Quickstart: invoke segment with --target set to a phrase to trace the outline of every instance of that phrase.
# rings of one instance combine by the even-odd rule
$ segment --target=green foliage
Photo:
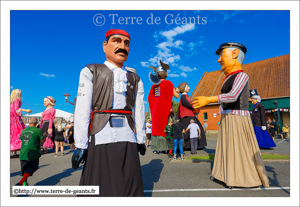
[[[271,160],[269,159],[276,160],[286,160],[290,159],[290,155],[271,154],[266,154],[262,153],[262,159],[265,160]],[[214,154],[207,154],[205,155],[199,155],[186,158],[188,160],[213,160],[215,156]]]
[[[288,155],[272,154],[262,154],[262,158],[265,159],[276,159],[274,160],[281,159],[290,159],[290,156]]]
[[[179,102],[178,102],[174,100],[172,100],[172,105],[174,109],[175,113],[175,116],[177,116],[177,114],[179,106]]]
[[[188,160],[198,160],[196,159],[203,160],[213,160],[215,156],[214,154],[209,154],[205,155],[199,155],[186,158]]]

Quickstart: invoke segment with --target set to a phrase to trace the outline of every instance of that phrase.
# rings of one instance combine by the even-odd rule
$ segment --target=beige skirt
[[[255,135],[250,117],[227,114],[222,114],[216,149],[212,174],[214,178],[223,182],[228,186],[245,187],[253,187],[262,185],[266,187],[269,187],[269,182],[265,168],[257,141]]]

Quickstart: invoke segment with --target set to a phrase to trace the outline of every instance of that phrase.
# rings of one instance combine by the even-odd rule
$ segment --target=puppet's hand
[[[72,158],[72,167],[73,169],[77,169],[79,167],[80,163],[82,164],[86,161],[87,153],[87,149],[83,149],[77,148],[74,152]]]
[[[266,126],[262,126],[261,128],[263,131],[266,130]]]
[[[210,103],[214,103],[219,101],[218,100],[217,96],[212,96],[208,97],[202,96],[197,96],[199,97],[195,97],[193,103],[194,108],[200,108],[205,106]]]
[[[52,131],[52,129],[48,129],[47,133],[48,131],[48,134],[52,134],[53,129]]]
[[[138,144],[138,151],[139,151],[141,155],[145,155],[146,149],[146,148],[145,144]]]
[[[205,106],[209,103],[208,98],[209,97],[201,96],[197,96],[199,97],[195,97],[193,103],[194,108],[200,108]]]

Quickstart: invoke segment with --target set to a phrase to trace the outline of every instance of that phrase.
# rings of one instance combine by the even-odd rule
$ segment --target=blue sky
[[[130,11],[97,10],[89,11],[47,11],[13,10],[9,13],[11,18],[10,27],[11,48],[10,55],[10,91],[17,89],[22,89],[22,108],[31,109],[33,114],[44,111],[43,100],[45,96],[52,96],[57,100],[55,108],[73,113],[74,107],[65,101],[63,94],[67,93],[71,94],[70,101],[74,100],[77,90],[80,70],[86,65],[92,63],[104,63],[105,55],[102,49],[102,44],[107,30],[114,28],[124,29],[130,34],[131,40],[129,57],[125,65],[136,69],[138,74],[144,82],[146,111],[148,107],[147,97],[152,84],[147,77],[151,69],[148,65],[157,66],[160,59],[170,65],[168,80],[172,81],[176,88],[183,81],[190,83],[190,96],[205,71],[209,72],[219,70],[218,56],[214,54],[219,45],[225,42],[233,41],[244,44],[248,50],[244,64],[284,55],[290,53],[290,11],[239,10],[235,11],[226,10],[182,11],[175,10],[161,11],[140,10]],[[106,22],[101,26],[95,26],[103,23],[103,18],[97,18],[101,13]],[[127,25],[124,17],[133,17],[127,20]]]

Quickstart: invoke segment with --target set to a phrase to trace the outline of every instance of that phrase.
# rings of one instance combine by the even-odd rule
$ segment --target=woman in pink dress
[[[22,104],[21,99],[22,91],[19,89],[14,89],[11,94],[10,101],[10,150],[14,152],[14,156],[16,156],[16,152],[20,150],[22,142],[19,138],[20,135],[25,126],[21,118],[22,114],[22,110],[24,112],[31,113],[31,109],[22,109],[21,106]]]
[[[54,148],[54,142],[53,140],[55,136],[55,129],[53,120],[55,117],[56,110],[52,107],[54,106],[56,101],[55,101],[53,97],[49,96],[47,96],[44,100],[44,106],[46,106],[46,109],[42,114],[43,119],[42,117],[40,128],[42,129],[44,137],[46,137],[46,140],[43,145],[43,153],[45,153],[47,152],[47,148]]]

